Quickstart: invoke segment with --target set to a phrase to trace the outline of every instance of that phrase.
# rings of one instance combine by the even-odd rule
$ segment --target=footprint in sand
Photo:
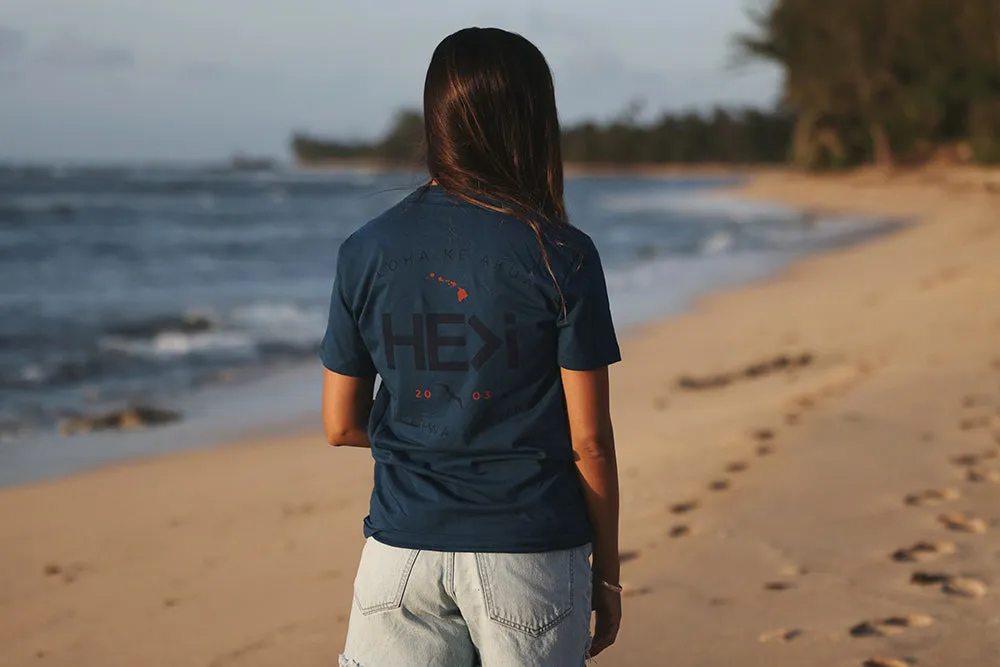
[[[942,591],[950,595],[969,598],[981,598],[986,596],[988,592],[988,586],[980,580],[968,577],[954,576],[944,573],[931,573],[919,571],[913,573],[910,580],[912,584],[921,586],[940,585]]]
[[[775,435],[774,430],[766,428],[762,428],[754,431],[751,433],[752,438],[760,442],[766,442],[770,441],[774,439]]]
[[[775,453],[775,449],[771,446],[767,445],[761,445],[756,448],[756,453],[759,457],[763,457],[768,456]]]
[[[905,496],[904,501],[907,505],[916,506],[931,506],[959,499],[961,495],[957,489],[945,488],[947,489],[930,489],[912,493]]]
[[[943,586],[943,591],[951,595],[969,598],[981,598],[986,596],[988,592],[988,588],[984,582],[976,579],[964,577],[951,577]]]
[[[680,538],[688,536],[692,533],[691,529],[688,525],[682,524],[678,524],[671,528],[669,535],[672,538]]]
[[[670,512],[673,514],[685,514],[697,510],[700,506],[700,502],[697,500],[691,500],[675,504],[670,507]]]
[[[784,581],[775,581],[773,582],[769,582],[764,585],[765,590],[776,592],[780,592],[790,590],[795,588],[795,583]]]
[[[812,397],[807,395],[799,397],[795,402],[795,405],[803,410],[807,410],[812,409],[816,404],[816,400]]]
[[[992,396],[981,394],[979,395],[968,395],[962,398],[961,404],[963,408],[972,408],[976,407],[989,406],[993,405],[993,400]]]
[[[967,481],[975,483],[981,483],[1000,484],[1000,470],[994,469],[971,468],[967,472],[966,477]]]
[[[983,519],[956,512],[942,514],[938,517],[938,521],[947,528],[952,531],[979,534],[987,532],[987,524]]]
[[[951,577],[948,573],[917,571],[912,574],[910,579],[910,583],[916,585],[923,586],[943,584],[947,582]]]
[[[992,419],[990,415],[977,415],[979,416],[970,417],[963,419],[959,422],[959,429],[963,431],[977,430],[987,428],[989,428],[992,422]]]
[[[622,592],[622,596],[626,598],[633,597],[639,597],[651,594],[653,593],[653,588],[646,586],[636,588],[627,588]]]
[[[802,636],[805,632],[800,629],[777,629],[762,633],[759,637],[759,642],[764,643],[779,642],[784,643],[792,641]]]
[[[724,468],[725,472],[735,474],[741,473],[745,471],[749,468],[749,464],[743,461],[736,461],[730,463]]]
[[[971,467],[976,465],[981,462],[981,457],[976,454],[965,454],[953,457],[952,456],[951,463],[960,467]]]
[[[956,545],[951,542],[938,542],[920,541],[908,547],[897,549],[891,556],[892,560],[899,562],[923,562],[932,560],[944,555],[954,554],[956,550]]]
[[[876,657],[874,658],[869,658],[862,663],[862,667],[913,667],[916,663],[912,660],[906,660],[890,658]]]
[[[720,478],[711,482],[708,488],[713,491],[718,492],[722,492],[731,489],[731,484],[730,480],[724,478]]]
[[[850,635],[857,638],[868,637],[882,637],[901,633],[908,629],[930,627],[933,623],[932,617],[924,614],[910,614],[903,616],[897,616],[871,621],[864,621],[853,626],[849,631]]]
[[[73,583],[83,574],[87,573],[91,567],[86,563],[78,562],[65,565],[54,563],[45,564],[43,572],[46,577],[59,577],[63,582],[68,584]]]
[[[622,564],[639,558],[641,552],[635,551],[622,551],[619,555],[619,559]]]

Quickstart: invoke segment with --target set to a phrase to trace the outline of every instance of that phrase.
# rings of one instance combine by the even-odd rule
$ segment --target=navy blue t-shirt
[[[560,369],[594,370],[621,360],[598,251],[587,234],[569,226],[551,231],[545,244],[554,283],[533,230],[525,221],[454,198],[438,186],[422,187],[348,238],[339,251],[327,330],[321,346],[321,361],[334,373],[357,377],[382,376],[369,423],[371,450],[375,460],[374,487],[364,533],[392,546],[445,551],[537,552],[578,546],[591,541],[591,531],[572,450]]]

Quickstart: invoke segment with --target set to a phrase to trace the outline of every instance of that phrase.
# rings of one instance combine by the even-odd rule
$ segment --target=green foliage
[[[973,159],[982,164],[987,165],[1000,165],[1000,136],[991,139],[987,138],[983,138],[973,141],[971,146]]]
[[[805,166],[821,166],[832,132],[851,163],[872,160],[880,164],[925,159],[939,146],[969,140],[976,160],[991,161],[1000,127],[996,106],[1000,98],[1000,3],[995,0],[771,0],[763,10],[751,13],[754,30],[736,38],[737,51],[744,59],[772,61],[784,70],[784,103],[808,123],[796,129],[792,151],[795,161]]]
[[[717,109],[707,114],[665,114],[653,123],[643,124],[638,121],[639,108],[634,102],[617,118],[605,124],[585,122],[563,129],[562,140],[565,160],[576,163],[625,165],[643,163],[779,163],[786,161],[793,121],[789,114],[748,109],[740,110]],[[335,142],[297,134],[292,139],[292,151],[301,163],[356,159],[382,160],[396,164],[414,164],[420,159],[424,137],[423,122],[420,112],[403,110],[396,117],[388,132],[382,139],[368,144]]]
[[[404,110],[397,113],[389,130],[383,138],[373,143],[363,142],[344,142],[322,138],[303,133],[292,134],[291,149],[298,162],[302,164],[315,164],[345,160],[368,160],[417,165],[421,159],[424,134],[423,119],[419,111]]]

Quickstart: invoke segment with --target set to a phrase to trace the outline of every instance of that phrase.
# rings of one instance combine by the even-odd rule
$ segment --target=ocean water
[[[422,182],[420,174],[278,171],[253,173],[201,168],[126,167],[120,168],[0,167],[0,483],[85,467],[91,462],[173,448],[172,443],[125,436],[65,439],[54,434],[60,418],[144,403],[225,420],[223,413],[252,413],[256,424],[291,419],[297,409],[281,385],[306,364],[316,366],[315,353],[322,335],[338,244],[358,226],[397,201]],[[574,223],[592,235],[603,255],[617,324],[622,329],[681,310],[699,295],[725,286],[761,278],[803,255],[864,240],[894,227],[895,223],[814,214],[727,198],[716,191],[737,182],[727,178],[682,179],[582,177],[567,181],[567,203]],[[45,455],[23,472],[27,442]],[[103,448],[100,456],[89,457],[88,448]],[[315,408],[313,397],[299,411]]]

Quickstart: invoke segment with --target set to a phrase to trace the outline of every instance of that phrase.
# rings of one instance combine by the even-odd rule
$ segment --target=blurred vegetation
[[[651,122],[639,122],[639,106],[633,104],[617,118],[605,123],[585,122],[563,128],[564,157],[568,162],[615,165],[646,163],[772,163],[788,161],[805,168],[828,169],[871,163],[886,166],[938,160],[1000,164],[1000,0],[764,0],[760,9],[751,12],[752,28],[734,40],[740,62],[765,61],[778,65],[784,72],[782,97],[778,110],[722,109],[700,113],[668,113]],[[418,164],[424,136],[420,112],[400,111],[386,136],[373,143],[341,143],[298,134],[293,137],[293,152],[301,163],[362,159],[408,164]]]
[[[795,112],[796,122],[790,152],[794,163],[808,167],[833,167],[869,162],[885,166],[926,161],[942,155],[954,160],[1000,163],[1000,2],[996,0],[771,0],[762,10],[751,13],[755,29],[737,38],[739,52],[744,58],[769,60],[784,70],[783,105]]]
[[[424,137],[423,117],[419,111],[405,110],[397,114],[388,133],[381,139],[375,142],[342,142],[315,137],[304,133],[294,133],[292,140],[292,151],[299,163],[308,164],[345,160],[370,160],[405,164],[416,163],[421,160]]]
[[[651,124],[637,121],[638,107],[633,105],[616,119],[602,124],[590,122],[564,127],[562,137],[565,160],[571,163],[621,165],[644,163],[778,163],[785,162],[794,120],[790,114],[747,109],[733,110],[717,109],[708,113],[665,114]],[[414,110],[398,113],[386,137],[371,143],[352,143],[332,141],[301,134],[293,135],[292,149],[299,162],[309,164],[342,160],[367,160],[407,165],[420,163],[423,143],[422,115]]]

